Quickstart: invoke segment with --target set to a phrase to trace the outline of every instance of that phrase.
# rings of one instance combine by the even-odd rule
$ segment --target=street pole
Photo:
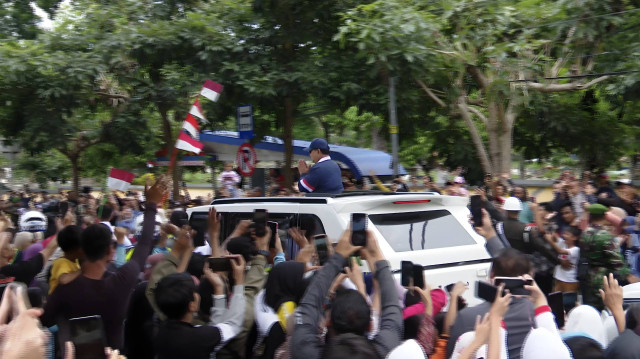
[[[392,147],[393,171],[394,177],[398,176],[399,171],[398,170],[398,129],[396,109],[396,100],[395,85],[396,77],[389,77],[389,120],[390,124],[389,127],[389,131],[391,135]]]

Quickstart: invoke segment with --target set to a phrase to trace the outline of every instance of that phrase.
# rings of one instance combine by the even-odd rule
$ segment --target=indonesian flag
[[[186,132],[190,134],[192,138],[197,139],[199,139],[199,135],[200,129],[197,121],[191,114],[187,114],[187,116],[184,122],[182,127]]]
[[[200,119],[207,124],[207,120],[203,114],[202,108],[200,103],[198,99],[196,99],[189,112],[189,114],[190,114]]]
[[[204,84],[200,93],[202,95],[215,102],[217,101],[223,89],[223,85],[222,85],[211,80],[206,80]]]
[[[175,146],[176,148],[191,152],[198,154],[200,153],[204,145],[200,142],[196,140],[191,137],[186,133],[181,131]]]
[[[123,191],[127,191],[132,181],[136,176],[132,173],[122,170],[114,168],[110,170],[109,177],[107,181],[107,186],[112,189]]]

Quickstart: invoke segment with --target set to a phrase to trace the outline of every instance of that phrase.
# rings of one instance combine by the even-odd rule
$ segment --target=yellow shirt
[[[62,257],[55,260],[52,265],[51,272],[51,276],[49,282],[50,287],[49,294],[51,294],[57,286],[59,277],[64,274],[74,272],[80,270],[80,267],[77,261],[73,262],[63,257]]]

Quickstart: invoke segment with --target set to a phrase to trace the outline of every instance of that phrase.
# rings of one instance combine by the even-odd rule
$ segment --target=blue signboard
[[[240,139],[250,139],[254,137],[254,125],[253,116],[252,105],[242,105],[237,107],[237,127]]]

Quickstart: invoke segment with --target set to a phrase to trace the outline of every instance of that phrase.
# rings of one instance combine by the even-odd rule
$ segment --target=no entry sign
[[[237,152],[237,159],[238,169],[240,173],[244,176],[251,176],[255,169],[257,161],[257,156],[255,150],[250,143],[243,143],[239,148]]]

